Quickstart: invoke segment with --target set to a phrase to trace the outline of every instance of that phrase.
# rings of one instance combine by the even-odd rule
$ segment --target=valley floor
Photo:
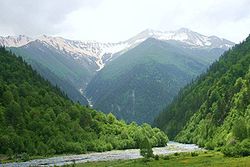
[[[14,167],[18,166],[22,167],[37,166],[60,166],[69,167],[73,166],[82,167],[105,167],[109,166],[116,167],[147,167],[145,166],[154,167],[212,167],[250,167],[250,156],[246,157],[233,158],[231,157],[225,157],[222,153],[213,151],[209,151],[199,148],[195,145],[191,144],[184,144],[173,142],[169,142],[168,146],[164,147],[154,148],[153,150],[155,155],[160,155],[158,160],[152,158],[152,159],[145,161],[140,155],[138,149],[120,150],[115,150],[106,152],[98,153],[90,153],[78,155],[65,155],[57,156],[49,158],[41,159],[36,159],[25,162],[10,163],[0,164],[0,166],[9,167]]]
[[[250,156],[246,157],[232,158],[234,157],[224,157],[223,153],[209,151],[205,151],[203,152],[199,152],[198,155],[193,155],[192,157],[191,153],[182,153],[177,155],[161,156],[158,160],[152,159],[146,162],[142,159],[130,160],[118,160],[114,161],[98,162],[91,162],[82,164],[78,164],[75,166],[80,167],[105,167],[109,166],[116,167],[249,167],[250,165]]]
[[[139,159],[141,158],[139,149],[130,149],[126,150],[114,150],[105,152],[101,152],[97,153],[98,152],[75,155],[64,155],[47,158],[41,159],[35,159],[25,162],[16,162],[4,163],[3,165],[6,167],[14,167],[19,166],[19,167],[40,166],[60,166],[68,164],[72,164],[73,162],[78,163],[94,162],[99,161],[113,161],[118,160]],[[167,155],[176,153],[178,154],[182,152],[192,152],[203,151],[205,150],[200,148],[196,145],[192,144],[185,144],[174,142],[169,142],[167,146],[165,147],[161,147],[153,148],[154,154],[161,155]],[[0,162],[0,167],[1,167],[1,163]]]

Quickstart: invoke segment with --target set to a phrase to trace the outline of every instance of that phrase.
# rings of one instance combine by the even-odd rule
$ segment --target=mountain
[[[140,33],[136,36],[128,40],[130,42],[139,41],[143,41],[150,37],[150,38],[154,38],[159,40],[168,41],[176,41],[181,42],[188,47],[197,48],[217,48],[228,49],[234,45],[234,43],[225,39],[220,38],[215,36],[206,36],[190,30],[186,28],[182,28],[176,31],[158,31],[150,29],[148,29]]]
[[[14,36],[0,37],[0,46],[13,47],[19,47],[27,44],[32,41],[33,41],[33,39],[24,35],[20,35],[18,36]]]
[[[79,90],[85,86],[87,81],[91,79],[92,72],[90,68],[93,66],[87,65],[85,66],[84,62],[73,59],[66,54],[58,52],[56,49],[47,45],[40,41],[34,41],[26,45],[18,48],[11,48],[11,51],[17,54],[22,56],[28,63],[32,65],[33,68],[52,83],[57,86],[62,90],[67,93],[67,94],[72,100],[81,102],[83,104],[88,104],[87,100],[80,94]]]
[[[223,49],[192,48],[184,46],[182,42],[162,41],[154,38],[150,38],[133,48],[129,50],[107,64],[89,83],[86,90],[86,96],[90,98],[95,108],[107,113],[107,112],[111,112],[119,118],[121,118],[128,122],[135,121],[139,123],[147,122],[151,124],[153,120],[164,107],[169,104],[176,95],[180,89],[201,73],[205,71],[209,64],[219,57],[224,51]]]
[[[0,37],[0,46],[11,47],[22,47],[26,45],[29,47],[29,44],[34,42],[37,43],[41,43],[46,46],[55,49],[57,52],[68,55],[70,58],[83,62],[86,67],[86,61],[91,67],[91,71],[98,71],[102,69],[106,64],[114,58],[143,42],[144,41],[149,38],[154,38],[159,40],[168,41],[176,41],[180,42],[187,47],[198,48],[221,48],[227,50],[235,44],[225,39],[214,36],[205,36],[185,28],[182,28],[176,31],[159,31],[148,29],[129,39],[125,41],[114,43],[104,43],[93,41],[86,41],[70,40],[59,37],[52,37],[44,35],[40,37],[36,38],[31,38],[24,35],[14,36]],[[42,48],[39,49],[43,50]]]
[[[54,49],[58,52],[67,55],[73,59],[83,62],[87,62],[88,64],[93,66],[91,70],[97,71],[104,67],[105,63],[106,60],[110,58],[111,54],[113,54],[130,47],[131,43],[130,44],[126,42],[110,43],[104,43],[93,41],[82,41],[65,39],[60,37],[53,37],[44,35],[35,39],[28,37],[24,35],[20,35],[18,36],[17,36],[0,37],[0,46],[11,47],[29,47],[30,44],[35,43],[39,43],[43,44],[43,45]]]
[[[174,31],[164,31],[146,30],[127,40],[115,43],[104,43],[93,41],[84,41],[70,40],[59,37],[42,36],[35,39],[26,36],[10,37],[0,37],[0,44],[10,48],[15,53],[23,57],[37,71],[45,78],[65,92],[72,100],[91,105],[93,103],[95,108],[103,110],[108,113],[111,110],[121,118],[131,121],[133,120],[143,122],[145,116],[146,122],[152,122],[154,116],[163,107],[162,104],[168,104],[176,94],[179,89],[203,71],[226,50],[235,45],[230,41],[213,36],[205,36],[185,28]],[[145,89],[141,88],[138,95],[138,90],[127,85],[127,88],[123,87],[124,92],[117,96],[116,100],[112,101],[114,92],[109,84],[120,84],[113,87],[117,89],[124,83],[124,77],[135,79],[134,75],[141,78],[138,82],[148,83],[152,83],[156,90],[164,89],[168,96],[161,94],[161,97],[150,98],[150,94],[145,102]],[[120,99],[132,97],[136,90],[136,97],[142,97],[136,100],[136,106],[141,105],[141,107],[129,108],[124,107],[128,104],[131,105],[133,102]],[[128,113],[134,113],[135,108],[141,114],[148,112],[143,118],[133,119],[136,116],[128,116]],[[108,76],[112,73],[117,74],[112,81],[102,81],[102,75]],[[169,84],[172,77],[175,87],[170,87],[171,91],[163,87]],[[151,79],[161,77],[163,74],[164,81],[153,84],[156,81]],[[157,109],[150,115],[155,105]],[[102,96],[98,95],[97,91],[102,92]],[[152,78],[144,78],[140,76],[148,76]],[[137,52],[138,47],[146,51],[141,50]],[[113,106],[107,105],[110,101]],[[153,107],[147,107],[150,103]],[[147,93],[154,93],[152,90]],[[98,90],[93,91],[94,87]],[[150,65],[151,58],[153,62]],[[123,117],[124,113],[127,116]],[[125,96],[121,94],[128,94]],[[170,49],[164,49],[163,47]],[[130,82],[136,82],[135,80]]]
[[[115,44],[109,43],[105,44],[92,41],[88,42],[85,42],[69,40],[58,37],[53,37],[43,36],[36,39],[32,39],[28,37],[21,35],[23,36],[13,37],[0,38],[0,44],[8,47],[16,54],[23,57],[35,69],[43,76],[66,93],[73,101],[78,101],[82,104],[89,104],[83,93],[85,89],[87,84],[96,73],[103,67],[106,60],[110,58],[112,52],[116,52],[124,48],[124,44],[119,43]]]
[[[18,47],[23,46],[29,43],[37,40],[44,43],[44,44],[54,48],[58,51],[71,56],[75,59],[81,60],[81,58],[87,58],[90,64],[95,64],[95,70],[100,70],[105,66],[105,62],[110,61],[115,54],[120,52],[124,52],[136,46],[142,42],[149,38],[154,38],[159,40],[168,41],[177,41],[194,48],[221,48],[226,50],[232,47],[234,43],[225,39],[220,38],[215,36],[207,36],[197,33],[186,28],[182,28],[176,31],[158,31],[149,29],[145,30],[133,37],[127,40],[115,43],[104,43],[93,41],[86,41],[70,40],[59,37],[52,37],[44,35],[35,39],[28,37],[24,35],[3,37],[0,37],[0,45],[8,47]]]
[[[146,124],[139,126],[134,123],[128,125],[123,121],[119,121],[111,114],[106,115],[102,113],[80,105],[71,101],[57,88],[52,86],[49,82],[44,80],[38,73],[32,70],[31,66],[24,62],[21,57],[17,57],[4,48],[0,48],[0,154],[11,159],[14,157],[21,157],[22,160],[27,160],[28,155],[37,156],[45,156],[57,154],[79,154],[88,151],[105,151],[113,149],[117,149],[138,148],[142,140],[149,139],[151,146],[164,146],[167,142],[167,137],[163,132],[156,128],[152,128]]]
[[[175,99],[172,104],[167,107],[158,117],[155,121],[155,124],[167,133],[171,138],[181,142],[196,143],[209,149],[221,149],[227,155],[250,155],[250,132],[249,134],[250,126],[250,43],[250,36],[243,42],[235,46],[231,49],[223,54],[218,61],[212,64],[208,71],[183,89]]]

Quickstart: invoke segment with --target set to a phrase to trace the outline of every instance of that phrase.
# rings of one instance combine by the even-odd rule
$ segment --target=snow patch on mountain
[[[214,36],[206,36],[190,30],[186,28],[182,28],[176,31],[158,31],[150,29],[143,31],[136,36],[128,40],[131,43],[136,41],[140,41],[141,42],[151,37],[159,40],[168,41],[172,40],[173,41],[178,41],[188,45],[188,47],[195,48],[221,48],[228,49],[234,45],[234,43],[225,39],[222,39],[218,37]]]
[[[114,55],[118,55],[123,53],[132,48],[138,45],[144,41],[149,38],[154,38],[159,40],[168,41],[176,41],[181,42],[187,46],[185,47],[198,48],[219,48],[228,49],[234,45],[234,43],[225,39],[220,38],[215,36],[206,36],[190,30],[186,28],[182,28],[176,31],[159,31],[148,29],[125,41],[120,42],[116,43],[103,43],[95,41],[82,41],[65,39],[61,37],[53,37],[44,35],[35,39],[23,35],[15,36],[0,37],[0,45],[8,47],[19,47],[24,46],[33,41],[37,40],[45,45],[49,47],[55,48],[59,52],[61,52],[70,56],[74,59],[80,60],[83,58],[87,59],[89,63],[94,63],[97,67],[96,72],[102,69],[108,61],[112,61]],[[106,55],[110,55],[107,59]]]
[[[94,41],[82,41],[70,40],[59,37],[55,37],[43,36],[37,39],[41,41],[48,45],[53,47],[60,51],[70,55],[74,57],[73,58],[77,59],[81,59],[82,56],[86,57],[86,56],[94,58],[95,63],[98,67],[97,71],[101,70],[105,65],[104,61],[103,60],[103,56],[106,54],[111,54],[111,55],[125,49],[129,47],[126,43],[121,43],[123,42],[117,43],[101,43]]]
[[[34,40],[34,39],[31,38],[24,35],[20,35],[18,36],[14,36],[0,37],[0,46],[13,47],[19,47],[25,45]]]

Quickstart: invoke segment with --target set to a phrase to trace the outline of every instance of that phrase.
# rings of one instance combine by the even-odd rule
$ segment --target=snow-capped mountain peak
[[[24,35],[20,35],[18,36],[14,36],[0,37],[0,46],[13,47],[19,47],[25,45],[30,42],[34,40],[34,39],[31,38]]]
[[[82,41],[65,39],[60,37],[52,37],[44,35],[36,39],[38,40],[46,45],[50,47],[56,48],[59,51],[72,56],[75,59],[80,59],[83,57],[88,57],[95,61],[95,64],[98,66],[97,71],[103,68],[105,64],[103,56],[107,54],[110,54],[109,60],[111,58],[113,54],[121,51],[129,47],[126,43],[122,42],[116,43],[102,43],[95,41]]]
[[[159,40],[168,41],[177,41],[183,43],[186,47],[195,48],[220,48],[227,49],[233,46],[234,43],[224,39],[214,36],[206,36],[193,31],[186,28],[182,28],[175,31],[159,31],[151,29],[147,29],[143,31],[135,36],[125,41],[116,43],[103,43],[95,41],[87,41],[71,40],[60,37],[55,37],[43,35],[35,39],[23,35],[15,36],[0,37],[0,46],[13,47],[20,47],[29,44],[30,42],[37,41],[47,46],[55,49],[58,51],[73,57],[75,59],[79,59],[86,58],[90,63],[94,63],[97,67],[97,71],[101,69],[105,66],[105,63],[112,60],[114,55],[120,55],[117,53],[122,53],[138,45],[144,41],[149,38],[154,38]]]
[[[149,29],[147,29],[143,31],[134,37],[128,40],[130,44],[131,43],[137,43],[139,40],[140,42],[145,40],[148,38],[155,38],[159,40],[167,41],[171,40],[174,41],[178,41],[183,43],[193,48],[203,48],[201,47],[210,48],[222,48],[227,49],[233,46],[234,44],[233,42],[214,36],[206,36],[193,31],[187,28],[181,28],[175,31],[160,31]]]

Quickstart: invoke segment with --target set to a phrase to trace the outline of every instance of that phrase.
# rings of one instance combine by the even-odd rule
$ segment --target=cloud
[[[154,0],[43,0],[39,1],[33,0],[7,0],[0,3],[0,35],[15,35],[22,34],[32,36],[42,35],[43,34],[61,36],[74,39],[108,41],[115,42],[127,39],[147,28],[162,30],[175,30],[182,27],[186,27],[206,35],[216,35],[237,42],[241,41],[249,34],[250,20],[250,0],[197,0]]]
[[[66,25],[70,25],[67,32],[62,33],[59,35],[64,35],[70,38],[81,39],[94,39],[104,41],[115,41],[124,40],[147,28],[163,30],[175,30],[182,27],[186,27],[206,35],[216,35],[220,37],[223,37],[236,42],[243,40],[248,35],[249,31],[248,27],[250,27],[250,15],[249,11],[250,7],[250,0],[237,0],[239,1],[231,0],[188,0],[190,1],[182,0],[104,0],[99,6],[94,9],[88,10],[80,9],[71,13],[67,18]]]
[[[239,1],[231,0],[216,0],[202,1],[190,0],[188,1],[178,1],[179,3],[174,8],[172,12],[166,12],[160,24],[160,29],[168,28],[169,29],[175,29],[179,27],[187,27],[193,30],[201,33],[207,35],[215,35],[229,39],[237,43],[247,37],[250,32],[249,30],[250,24],[250,0],[237,0]]]
[[[40,35],[41,33],[46,34],[50,34],[57,33],[63,31],[63,27],[60,27],[60,24],[65,20],[67,15],[81,7],[86,7],[84,8],[93,7],[99,4],[99,0],[43,0],[39,1],[35,0],[8,0],[6,1],[2,1],[0,7],[0,33],[8,35],[12,34],[15,35],[22,34],[34,36],[35,35]]]

